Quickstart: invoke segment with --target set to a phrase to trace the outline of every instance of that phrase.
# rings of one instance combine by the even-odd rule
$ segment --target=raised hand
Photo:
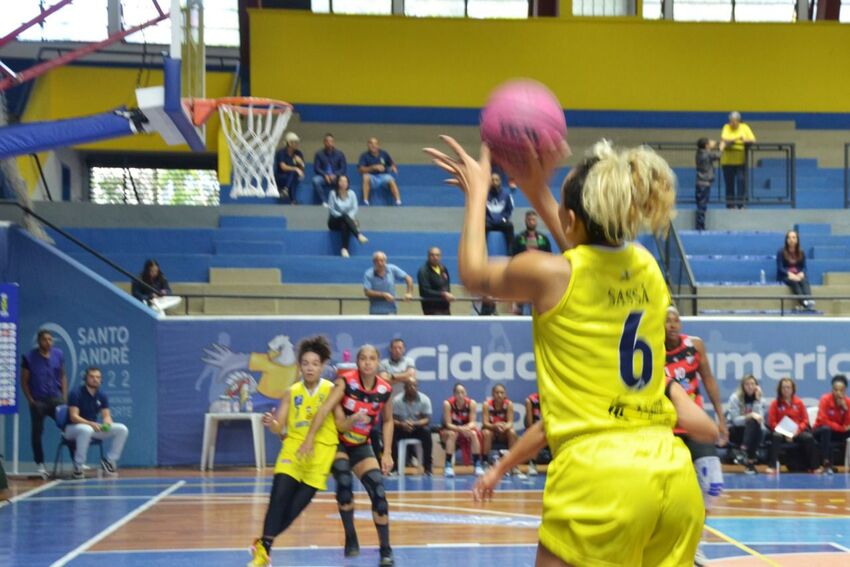
[[[490,151],[486,144],[481,145],[480,159],[476,160],[466,152],[463,148],[454,138],[444,135],[439,136],[451,149],[458,157],[454,158],[434,148],[425,148],[424,152],[429,155],[437,166],[453,176],[445,182],[457,186],[469,196],[487,194],[489,187],[491,174]]]

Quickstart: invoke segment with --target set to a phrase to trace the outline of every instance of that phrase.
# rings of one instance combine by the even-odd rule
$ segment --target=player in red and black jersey
[[[467,396],[465,387],[458,383],[453,387],[453,395],[443,402],[443,428],[440,433],[442,439],[445,446],[446,458],[444,474],[448,479],[455,476],[452,463],[457,445],[462,451],[471,451],[475,474],[480,475],[484,473],[480,460],[482,437],[476,423],[476,402]]]
[[[494,441],[505,443],[509,451],[518,439],[514,426],[514,411],[512,402],[508,399],[505,387],[499,383],[491,389],[492,397],[487,400],[483,407],[483,419],[482,429],[484,443],[483,454],[493,464],[495,460],[490,455]],[[519,469],[512,471],[519,476]]]
[[[525,401],[525,421],[526,431],[536,423],[542,420],[542,416],[540,403],[539,392],[534,392],[527,397]],[[548,463],[551,459],[551,454],[547,445],[534,457],[528,461],[528,476],[535,476],[538,474],[537,465],[539,462]]]
[[[391,471],[393,464],[391,451],[384,451],[379,464],[370,443],[370,431],[380,417],[383,421],[383,438],[392,440],[393,436],[392,385],[379,376],[379,353],[373,345],[363,345],[357,353],[357,369],[340,371],[333,391],[314,419],[319,420],[330,411],[334,411],[340,442],[331,470],[336,484],[336,497],[345,533],[345,557],[352,557],[359,554],[359,544],[354,524],[353,474],[357,476],[366,490],[372,503],[373,518],[378,534],[380,545],[380,566],[392,566],[394,562],[389,540],[388,504],[382,478]],[[315,431],[312,426],[302,446],[303,453],[310,452]]]
[[[704,402],[699,383],[704,385],[716,413],[720,438],[719,443],[724,446],[728,439],[728,432],[718,386],[710,367],[703,341],[697,337],[689,336],[681,333],[681,323],[679,313],[674,305],[668,308],[665,330],[666,363],[665,368],[666,380],[678,383],[699,408],[704,408]],[[724,484],[720,461],[714,444],[698,442],[690,437],[686,430],[681,427],[674,429],[674,433],[683,439],[691,454],[703,494],[706,513],[710,512],[714,501],[722,492]],[[695,565],[704,565],[707,561],[700,548],[695,559]]]

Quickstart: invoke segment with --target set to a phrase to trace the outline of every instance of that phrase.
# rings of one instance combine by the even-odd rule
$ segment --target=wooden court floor
[[[0,537],[0,565],[73,565],[122,566],[243,565],[248,560],[247,547],[261,528],[271,482],[271,471],[259,475],[254,470],[226,469],[208,473],[186,470],[123,470],[119,479],[88,479],[84,481],[13,481],[13,502],[0,507]],[[850,566],[850,477],[843,474],[824,476],[783,474],[778,476],[726,474],[726,490],[707,522],[704,548],[713,565]],[[533,564],[545,477],[505,480],[492,503],[474,503],[471,496],[472,476],[460,475],[454,480],[416,476],[388,479],[392,540],[398,565],[453,565],[461,562],[465,567]],[[273,555],[274,565],[376,565],[378,558],[368,496],[361,490],[356,493],[356,521],[363,554],[349,561],[342,558],[343,536],[332,492],[322,492],[288,531],[277,539]],[[42,531],[51,535],[46,538],[31,537]]]

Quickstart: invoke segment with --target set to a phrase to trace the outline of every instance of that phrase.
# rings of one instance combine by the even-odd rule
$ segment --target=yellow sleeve
[[[261,372],[266,372],[272,367],[272,363],[265,353],[250,353],[248,368],[250,371]]]
[[[731,138],[731,136],[730,129],[728,124],[724,124],[721,134],[721,139],[725,140]]]
[[[744,129],[743,136],[746,141],[755,142],[756,140],[755,135],[747,124],[742,123],[741,126]]]

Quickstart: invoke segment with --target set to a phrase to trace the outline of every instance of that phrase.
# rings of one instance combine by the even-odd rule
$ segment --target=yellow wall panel
[[[494,86],[509,78],[521,76],[541,80],[552,88],[567,109],[684,111],[850,112],[850,71],[850,26],[829,22],[794,24],[693,23],[594,18],[552,18],[526,21],[339,16],[280,10],[251,11],[251,89],[253,95],[277,98],[296,103],[452,107],[481,107]],[[298,58],[283,56],[294,51]]]
[[[65,119],[100,113],[123,105],[136,106],[135,92],[138,69],[102,67],[65,66],[53,70],[38,79],[23,117],[24,122]],[[167,146],[157,134],[131,136],[78,146],[79,149],[143,151],[189,151],[188,146]],[[207,74],[207,95],[215,98],[229,95],[233,82],[233,73],[217,72]],[[218,118],[216,114],[207,124],[207,148],[214,152],[217,146]],[[162,71],[143,71],[142,77],[147,86],[162,85]]]

